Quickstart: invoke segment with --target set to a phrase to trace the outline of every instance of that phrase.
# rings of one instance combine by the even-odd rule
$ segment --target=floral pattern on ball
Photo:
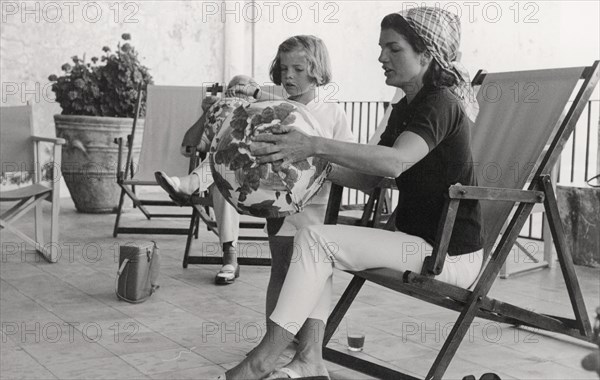
[[[315,122],[303,105],[288,101],[266,101],[249,104],[241,104],[234,109],[229,111],[212,141],[210,158],[212,173],[217,187],[224,196],[240,213],[267,218],[287,216],[302,211],[323,184],[326,174],[327,161],[317,158],[310,158],[293,163],[284,167],[280,162],[265,164],[258,164],[250,151],[251,138],[259,134],[272,133],[273,128],[283,125],[291,125],[310,135],[317,134]]]
[[[207,111],[207,115],[204,134],[208,142],[212,142],[227,117],[237,108],[241,106],[247,106],[251,103],[243,99],[239,98],[223,98],[211,106]]]

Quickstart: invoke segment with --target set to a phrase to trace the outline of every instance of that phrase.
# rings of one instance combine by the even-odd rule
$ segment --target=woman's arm
[[[365,192],[370,192],[381,183],[383,177],[361,173],[333,163],[333,167],[328,177],[329,180],[334,183],[342,186],[359,190]]]
[[[252,150],[253,155],[258,156],[258,162],[262,163],[282,160],[286,162],[295,162],[311,156],[317,156],[352,170],[372,176],[396,178],[403,172],[428,154],[429,148],[424,139],[415,133],[411,132],[403,132],[396,140],[392,147],[343,142],[316,136],[309,136],[292,127],[282,126],[278,132],[283,134],[264,134],[254,137],[254,141],[269,142],[273,145],[265,146],[261,144]]]

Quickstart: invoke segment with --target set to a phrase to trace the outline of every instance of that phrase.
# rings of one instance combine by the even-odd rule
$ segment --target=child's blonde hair
[[[274,84],[281,85],[281,54],[297,50],[301,50],[305,53],[308,63],[308,76],[319,86],[325,85],[331,81],[331,68],[329,54],[324,42],[318,37],[310,35],[297,35],[289,38],[279,45],[277,54],[271,65],[270,72],[270,77]]]

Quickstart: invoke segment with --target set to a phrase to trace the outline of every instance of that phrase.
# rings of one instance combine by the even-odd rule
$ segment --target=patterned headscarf
[[[461,32],[460,20],[458,16],[438,7],[419,7],[409,9],[398,13],[418,36],[422,39],[428,51],[443,70],[458,79],[458,84],[451,89],[455,95],[459,98],[464,109],[469,118],[474,122],[477,116],[479,108],[474,92],[470,84],[470,75],[464,66],[458,62],[460,58],[459,52]]]

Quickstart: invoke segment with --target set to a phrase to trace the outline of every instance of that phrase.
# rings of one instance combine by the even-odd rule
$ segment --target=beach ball
[[[266,133],[270,134],[275,127],[282,125],[292,125],[307,134],[317,135],[319,128],[316,121],[302,103],[284,100],[240,104],[230,112],[224,119],[212,142],[210,150],[210,162],[213,178],[218,189],[229,203],[236,208],[239,213],[260,217],[271,218],[287,216],[302,211],[321,187],[326,178],[328,161],[314,157],[282,166],[281,162],[258,164],[250,151],[251,137]]]

